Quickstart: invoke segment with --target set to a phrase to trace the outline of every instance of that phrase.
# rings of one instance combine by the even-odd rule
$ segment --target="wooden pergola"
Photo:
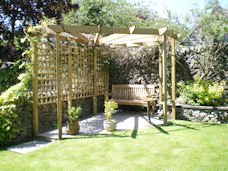
[[[172,57],[172,116],[174,120],[176,116],[175,100],[176,96],[176,79],[175,56],[175,40],[177,39],[177,35],[173,31],[166,28],[158,29],[147,29],[137,28],[134,26],[127,28],[100,26],[78,26],[56,25],[49,25],[45,32],[49,35],[54,35],[55,41],[55,47],[54,49],[47,46],[44,50],[49,50],[50,54],[43,56],[48,56],[48,60],[47,67],[51,67],[52,63],[50,63],[50,57],[53,57],[55,64],[55,77],[52,81],[56,82],[56,96],[50,96],[52,101],[47,100],[48,96],[48,92],[44,92],[47,96],[42,98],[39,94],[39,84],[41,87],[47,85],[42,85],[37,78],[39,74],[37,58],[42,51],[42,48],[45,43],[38,48],[37,43],[33,43],[33,62],[34,66],[33,77],[33,87],[34,97],[33,110],[34,134],[37,135],[38,131],[38,106],[44,104],[53,103],[57,103],[57,123],[59,131],[59,138],[63,137],[62,136],[62,101],[68,101],[68,107],[72,106],[72,99],[78,99],[88,97],[93,97],[93,112],[97,113],[97,95],[104,95],[107,99],[108,91],[108,73],[101,74],[100,88],[95,82],[98,78],[97,68],[99,55],[96,47],[102,46],[119,47],[123,47],[144,46],[148,47],[158,45],[159,47],[159,101],[163,102],[164,120],[164,124],[167,125],[167,114],[168,110],[167,101],[167,39],[171,39]],[[82,95],[78,96],[73,93],[77,92],[72,91],[72,85],[74,90],[78,84],[72,84],[73,78],[72,77],[72,65],[74,61],[72,61],[72,43],[69,42],[73,40],[76,43],[82,43],[93,47],[94,53],[92,65],[94,70],[93,78],[87,75],[86,77],[87,81],[86,83],[90,85],[89,78],[94,80],[92,91],[89,90]],[[61,93],[61,80],[63,72],[67,72],[63,80],[67,85],[64,91],[69,91],[63,98]],[[91,44],[86,36],[81,33],[91,34],[95,34],[94,40]],[[59,42],[65,40],[68,41],[68,45],[62,44]],[[51,73],[49,71],[49,78],[45,77],[45,80],[50,82]],[[85,57],[80,57],[84,60],[89,60]],[[66,71],[60,67],[68,68]],[[62,60],[65,62],[61,64]],[[100,38],[102,34],[103,38]]]

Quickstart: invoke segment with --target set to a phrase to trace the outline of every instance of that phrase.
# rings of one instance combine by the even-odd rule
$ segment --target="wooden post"
[[[159,45],[159,101],[162,102],[162,93],[163,95],[162,88],[162,69],[163,71],[162,66],[162,48],[160,44]]]
[[[108,101],[109,85],[109,73],[107,70],[106,72],[105,75],[106,73],[105,87],[105,101]],[[108,65],[108,64],[107,63],[107,65]]]
[[[171,38],[172,55],[172,119],[174,119],[175,121],[176,117],[176,108],[175,104],[176,94],[176,74],[175,59],[175,39],[173,38]]]
[[[32,80],[33,94],[33,124],[34,132],[34,136],[37,136],[38,132],[38,71],[37,64],[38,66],[37,59],[37,43],[35,40],[33,44],[31,44],[32,46],[33,52],[32,57],[33,69],[32,78],[33,82]]]
[[[96,114],[97,112],[97,50],[95,45],[94,47],[94,88],[93,103],[93,113]]]
[[[60,56],[60,40],[59,33],[56,33],[56,71],[57,87],[57,122],[59,133],[59,139],[63,138],[62,137],[62,110],[61,93],[61,83],[60,66],[61,59]]]
[[[162,55],[163,63],[163,104],[164,120],[164,125],[167,125],[167,109],[168,111],[167,102],[167,59],[166,44],[166,36],[164,36],[162,51],[163,49],[163,57]]]
[[[72,42],[68,41],[68,111],[72,106],[72,52],[71,43]]]

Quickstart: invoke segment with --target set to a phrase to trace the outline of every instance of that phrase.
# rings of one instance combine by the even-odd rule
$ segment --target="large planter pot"
[[[75,135],[79,133],[80,128],[79,123],[78,121],[72,122],[67,121],[66,124],[66,130],[67,134],[71,135]]]
[[[116,120],[110,120],[112,121],[108,120],[105,120],[104,123],[104,129],[107,131],[112,131],[116,130],[116,126],[117,124]]]

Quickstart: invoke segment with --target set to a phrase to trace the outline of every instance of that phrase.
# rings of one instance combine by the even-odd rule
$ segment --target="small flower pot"
[[[78,121],[72,122],[67,121],[66,124],[66,131],[68,135],[74,135],[78,134],[80,129],[79,122]]]
[[[110,131],[115,131],[116,130],[116,126],[117,124],[116,120],[110,120],[112,121],[108,120],[105,120],[103,124],[104,125],[104,129],[107,131],[112,132]]]

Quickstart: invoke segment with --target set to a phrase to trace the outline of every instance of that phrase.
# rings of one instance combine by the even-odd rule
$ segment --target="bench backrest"
[[[120,84],[118,85],[112,85],[112,98],[115,99],[138,100],[140,100],[149,96],[154,96],[155,94],[155,89],[154,85],[150,85],[132,84]]]

